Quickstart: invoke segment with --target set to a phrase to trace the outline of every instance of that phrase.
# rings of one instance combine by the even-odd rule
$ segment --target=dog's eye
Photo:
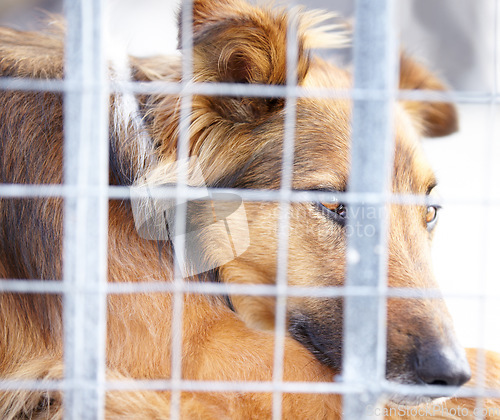
[[[334,220],[340,223],[345,223],[345,219],[347,218],[347,209],[345,205],[340,203],[320,203],[321,207],[327,215],[334,218]]]
[[[438,217],[438,212],[440,208],[438,205],[427,206],[426,212],[425,219],[427,227],[427,230],[430,231],[435,227]]]

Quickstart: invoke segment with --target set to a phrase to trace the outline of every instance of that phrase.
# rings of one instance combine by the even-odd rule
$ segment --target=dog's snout
[[[432,385],[460,386],[464,384],[470,379],[471,375],[470,367],[465,357],[465,355],[448,349],[443,350],[434,348],[427,351],[417,357],[416,364],[416,372],[420,380],[427,384]]]

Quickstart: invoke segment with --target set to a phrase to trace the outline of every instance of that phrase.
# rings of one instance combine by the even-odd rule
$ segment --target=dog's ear
[[[283,11],[257,8],[238,0],[194,0],[193,5],[193,79],[198,82],[236,83],[282,85],[286,83],[287,73],[287,29],[289,16]],[[274,98],[220,98],[211,97],[211,104],[225,117],[242,121],[259,117],[263,114],[283,105],[283,100]],[[307,72],[309,65],[309,57],[304,45],[305,37],[299,32],[297,42],[298,50],[297,81],[300,85]],[[179,39],[182,39],[182,27],[180,26]]]
[[[453,133],[458,130],[458,117],[456,108],[452,103],[438,102],[412,101],[404,101],[403,105],[414,119],[422,132],[422,135],[429,137],[436,137],[445,136]],[[409,90],[433,90],[444,91],[446,89],[442,82],[426,68],[404,54],[401,54],[400,69],[400,89]]]

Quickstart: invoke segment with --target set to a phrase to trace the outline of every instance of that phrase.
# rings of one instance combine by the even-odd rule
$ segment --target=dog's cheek
[[[294,205],[292,209],[290,224],[289,242],[289,260],[294,262],[288,268],[288,281],[290,285],[305,287],[319,287],[342,286],[344,282],[345,272],[346,233],[344,229],[324,216],[304,205]]]

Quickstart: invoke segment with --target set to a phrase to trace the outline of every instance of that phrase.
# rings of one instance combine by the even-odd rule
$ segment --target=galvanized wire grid
[[[302,96],[354,99],[352,168],[349,193],[338,194],[339,200],[352,206],[384,206],[389,203],[426,204],[429,198],[391,194],[388,168],[392,168],[392,106],[397,99],[491,103],[491,122],[495,128],[495,108],[499,101],[497,86],[488,94],[409,92],[397,92],[395,65],[398,49],[393,32],[394,5],[392,0],[358,0],[356,4],[355,59],[355,85],[352,91],[302,89],[296,85],[297,42],[295,21],[291,21],[288,28],[287,86],[246,86],[202,84],[192,84],[192,1],[182,1],[183,44],[182,83],[155,83],[109,82],[104,49],[104,0],[66,0],[67,23],[66,80],[58,81],[0,79],[0,89],[60,91],[65,93],[65,185],[0,185],[0,197],[65,197],[63,282],[0,279],[0,292],[62,293],[64,297],[64,328],[65,378],[59,381],[28,381],[0,380],[0,390],[25,389],[60,390],[64,392],[66,419],[89,419],[104,418],[104,396],[108,390],[172,390],[171,419],[180,419],[180,391],[248,391],[273,393],[273,419],[282,418],[282,392],[315,393],[336,393],[344,395],[344,415],[347,420],[367,417],[366,405],[374,403],[381,394],[396,392],[417,396],[424,391],[423,387],[396,384],[385,381],[385,314],[387,297],[417,298],[439,296],[437,290],[388,289],[386,284],[387,262],[387,221],[383,219],[369,222],[377,231],[373,237],[353,235],[349,243],[346,285],[342,287],[310,288],[288,287],[287,282],[289,211],[291,202],[332,200],[332,193],[291,191],[296,102]],[[130,198],[130,188],[108,186],[108,115],[109,93],[125,91],[139,93],[175,93],[181,96],[181,117],[178,156],[180,160],[188,156],[189,120],[192,94],[279,96],[287,98],[281,187],[279,191],[231,190],[244,199],[280,202],[280,217],[277,277],[276,286],[256,285],[195,284],[185,282],[177,267],[173,283],[108,284],[106,280],[108,198]],[[269,295],[277,297],[275,353],[273,377],[271,382],[183,381],[181,368],[183,297],[185,293]],[[171,380],[147,380],[110,381],[105,379],[106,294],[142,293],[163,291],[173,293],[172,369]],[[345,296],[344,353],[344,370],[342,381],[329,383],[283,382],[283,361],[287,296]],[[187,186],[187,172],[179,165],[176,187],[158,189],[157,193],[164,197],[175,197],[178,206],[195,196],[196,188]],[[185,213],[176,211],[175,249],[184,249]],[[500,397],[500,393],[488,392],[480,387],[473,390],[459,390],[457,395]],[[425,394],[446,395],[447,387],[425,387]],[[485,299],[484,292],[479,290],[475,297]],[[483,204],[487,206],[494,203],[485,198]],[[367,223],[361,219],[349,223]],[[498,60],[495,56],[495,79]],[[484,368],[478,374],[484,379]]]

